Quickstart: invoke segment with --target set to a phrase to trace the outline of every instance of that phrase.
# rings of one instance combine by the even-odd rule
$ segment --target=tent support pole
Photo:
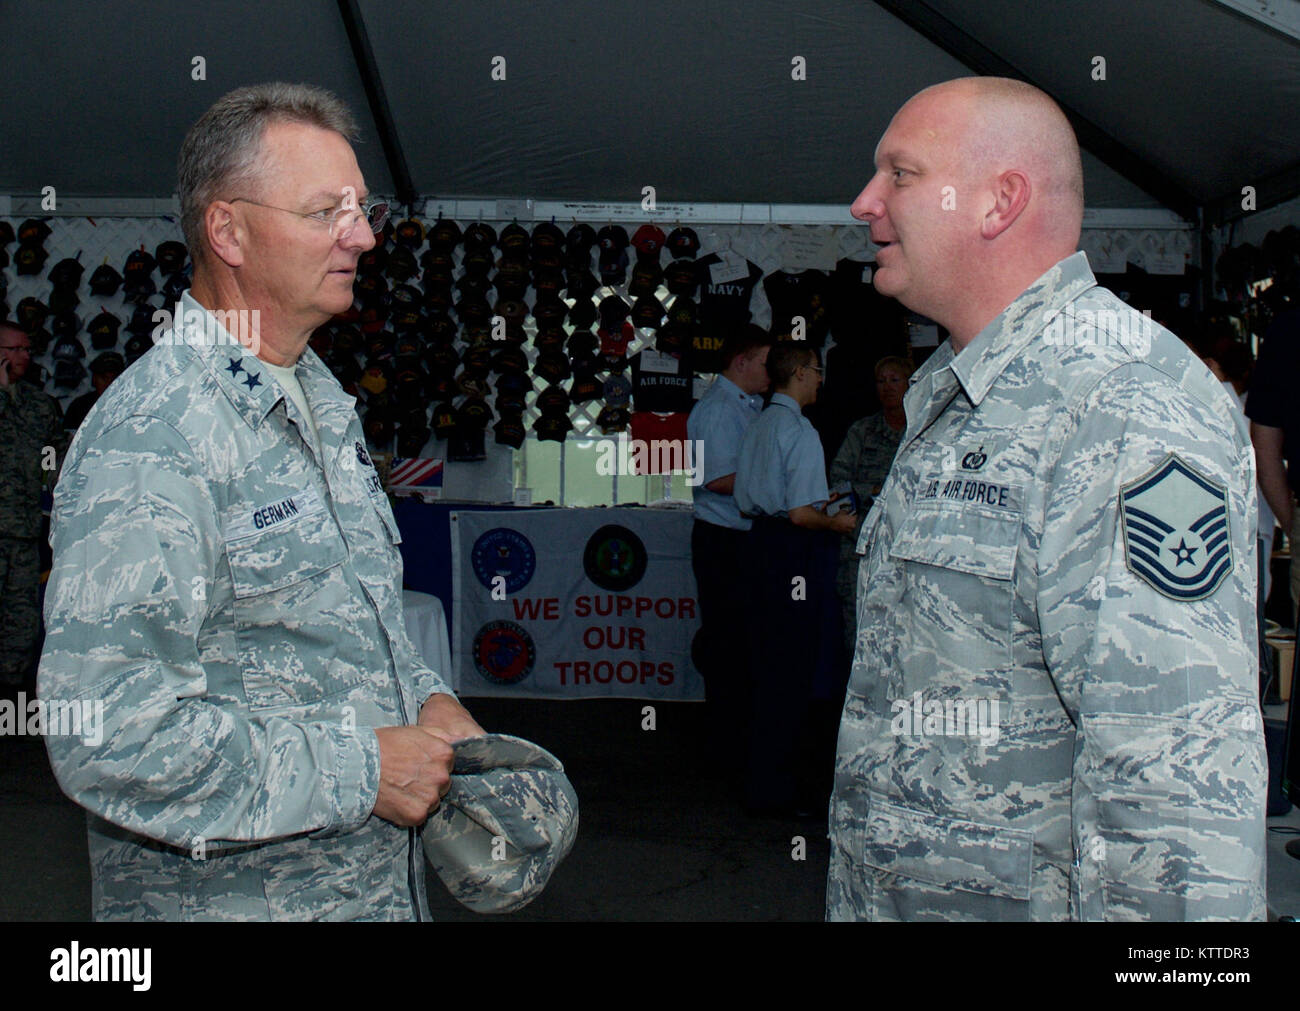
[[[1147,164],[1144,160],[1074,108],[1053,95],[1074,128],[1081,146],[1190,223],[1196,220],[1197,201],[1170,177]],[[973,70],[976,74],[1014,78],[1048,91],[1022,71],[995,53],[921,0],[873,0],[878,6]]]
[[[340,14],[352,48],[354,58],[378,132],[395,189],[397,200],[411,211],[417,196],[382,83],[374,55],[357,0],[338,0]]]

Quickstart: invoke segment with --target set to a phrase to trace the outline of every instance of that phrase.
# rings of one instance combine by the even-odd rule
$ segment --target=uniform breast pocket
[[[891,557],[905,566],[905,596],[909,612],[918,619],[910,623],[914,650],[933,653],[936,666],[962,669],[971,672],[1006,669],[1011,663],[1015,560],[1021,532],[1021,517],[1018,512],[954,503],[921,501],[903,521],[891,548]]]
[[[239,653],[238,659],[249,707],[255,709],[309,703],[344,690],[362,677],[355,669],[336,662],[335,645],[353,621],[352,603],[343,565],[348,556],[346,544],[327,511],[226,543],[234,593],[233,610]]]

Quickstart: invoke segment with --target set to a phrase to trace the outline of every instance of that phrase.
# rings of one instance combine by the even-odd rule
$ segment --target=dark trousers
[[[829,794],[835,743],[834,726],[844,689],[840,608],[834,589],[839,540],[831,533],[798,528],[786,520],[762,518],[754,521],[747,568],[748,638],[750,649],[750,712],[745,791],[746,805],[755,810],[786,810],[796,805],[816,806]]]
[[[701,624],[693,646],[693,660],[705,681],[709,723],[719,747],[716,753],[722,756],[731,774],[741,769],[746,739],[747,701],[746,599],[744,566],[751,532],[727,528],[697,519],[692,528],[692,566],[697,585]]]

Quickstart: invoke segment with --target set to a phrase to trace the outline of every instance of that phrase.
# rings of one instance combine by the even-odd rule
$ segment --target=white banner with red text
[[[690,563],[691,513],[642,509],[566,509],[452,512],[453,606],[453,664],[459,693],[470,696],[569,698],[613,697],[680,700],[704,698],[703,683],[691,661],[691,641],[700,626],[695,582]]]

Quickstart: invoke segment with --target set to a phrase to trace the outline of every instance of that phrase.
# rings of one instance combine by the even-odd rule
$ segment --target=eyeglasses
[[[0,350],[10,350],[24,352],[30,355],[31,353],[31,345],[9,345],[7,346],[0,346]]]
[[[262,203],[246,198],[233,198],[230,202],[245,202],[261,207],[277,210],[323,224],[328,225],[331,239],[335,242],[345,241],[360,222],[365,221],[373,233],[380,232],[389,219],[390,211],[388,203],[383,201],[369,201],[363,204],[346,207],[341,206],[310,213],[301,212]]]

